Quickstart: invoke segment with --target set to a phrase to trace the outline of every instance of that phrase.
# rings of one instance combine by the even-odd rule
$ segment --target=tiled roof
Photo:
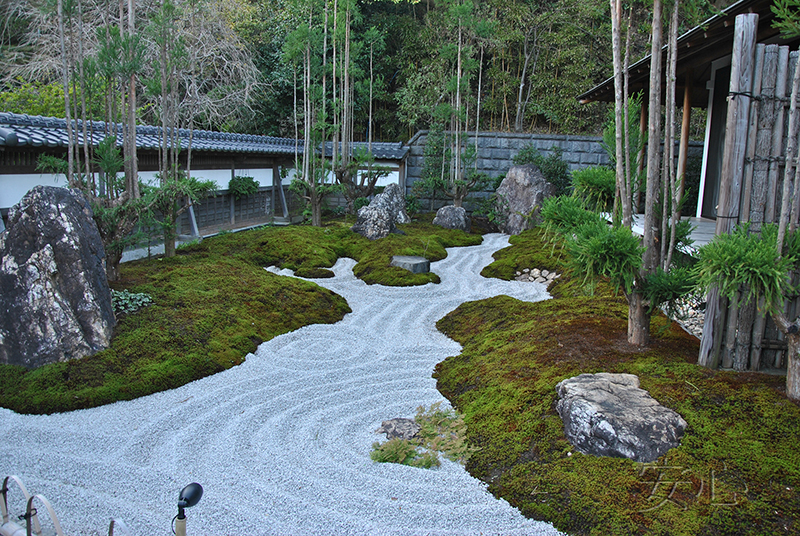
[[[0,112],[0,147],[67,147],[68,141],[65,119]],[[192,136],[192,150],[243,153],[274,154],[294,154],[296,140],[289,138],[215,132],[204,130],[194,130]],[[141,149],[159,149],[162,131],[161,127],[137,125],[136,133],[137,147]],[[90,140],[90,145],[96,146],[105,136],[106,122],[93,121],[86,124]],[[180,128],[179,133],[181,147],[188,147],[190,130]],[[78,121],[76,130],[78,144],[83,145],[83,123]],[[121,124],[113,124],[111,131],[121,133],[122,128]],[[303,152],[303,141],[297,140],[299,152]],[[119,134],[117,144],[121,146],[121,138]]]
[[[376,160],[402,160],[407,154],[410,149],[401,142],[372,142],[372,153]],[[368,146],[368,142],[353,142],[351,146],[351,152],[356,149],[362,149],[367,152]],[[331,142],[326,142],[326,155],[331,155],[333,146]]]

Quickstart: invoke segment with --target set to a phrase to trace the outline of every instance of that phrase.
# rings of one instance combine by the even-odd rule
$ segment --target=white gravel
[[[344,296],[354,311],[337,324],[309,326],[266,342],[240,366],[173,390],[97,408],[47,416],[27,416],[0,408],[0,476],[18,474],[32,493],[41,493],[51,501],[67,535],[106,535],[111,517],[122,519],[135,536],[169,535],[180,488],[193,481],[201,483],[205,491],[200,503],[187,511],[189,535],[489,535],[559,535],[551,525],[526,519],[505,501],[496,499],[458,464],[446,461],[439,468],[428,470],[370,461],[371,443],[384,438],[374,433],[383,419],[413,416],[417,407],[444,400],[431,377],[435,364],[460,352],[460,346],[436,330],[435,322],[463,302],[505,294],[531,302],[549,297],[541,284],[485,279],[478,272],[491,261],[491,253],[509,244],[503,235],[488,235],[481,246],[448,249],[448,258],[431,265],[443,282],[414,288],[369,287],[352,275],[353,260],[340,259],[334,268],[335,278],[314,281]],[[13,485],[9,494],[11,513],[22,513],[21,494]]]

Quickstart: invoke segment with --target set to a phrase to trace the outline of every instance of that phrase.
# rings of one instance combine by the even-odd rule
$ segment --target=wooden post
[[[726,127],[726,131],[715,234],[729,233],[738,222],[744,160],[746,148],[750,103],[749,93],[752,89],[752,80],[758,19],[758,14],[741,14],[736,17]],[[720,310],[721,304],[718,291],[712,289],[708,296],[698,364],[714,368],[718,361],[718,356],[714,349],[721,341],[724,314]]]
[[[693,87],[693,73],[691,69],[688,69],[685,75],[682,122],[677,171],[678,189],[679,193],[678,198],[680,201],[684,196],[685,178],[688,157],[689,135],[691,112],[691,102]]]
[[[272,168],[272,176],[271,199],[271,212],[273,220],[275,216],[276,196],[276,186],[280,181],[280,174],[278,162],[274,160]]]
[[[762,224],[770,221],[766,216],[769,189],[768,172],[773,132],[772,131],[775,120],[775,109],[773,105],[776,89],[778,50],[778,45],[769,45],[764,48],[764,53],[761,86],[761,94],[762,100],[758,105],[758,112],[754,154],[752,168],[752,200],[750,206],[751,231],[759,231]]]
[[[230,198],[230,224],[235,226],[235,201],[233,193],[229,190],[228,194]],[[235,163],[231,162],[231,180],[235,179]]]
[[[749,122],[750,126],[746,142],[746,153],[744,165],[744,190],[740,205],[740,221],[745,222],[751,221],[751,206],[753,187],[754,161],[756,154],[756,138],[758,130],[759,100],[761,95],[762,75],[764,66],[765,54],[765,45],[759,43],[756,47],[756,56],[754,69],[752,90],[753,100],[750,107]],[[759,229],[751,229],[751,231],[755,231]]]
[[[778,217],[776,204],[777,200],[778,184],[780,173],[780,164],[778,160],[783,154],[783,139],[785,114],[783,101],[787,96],[788,70],[789,60],[789,47],[779,47],[778,56],[777,75],[775,89],[775,98],[773,107],[775,115],[772,132],[772,142],[769,155],[770,159],[768,174],[768,186],[767,205],[765,213],[765,222],[776,222]]]

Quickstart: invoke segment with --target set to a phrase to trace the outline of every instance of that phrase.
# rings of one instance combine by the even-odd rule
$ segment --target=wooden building
[[[741,0],[682,36],[678,39],[677,94],[684,111],[680,155],[685,154],[691,107],[708,109],[699,200],[696,209],[696,217],[716,221],[715,234],[730,232],[738,223],[751,222],[751,230],[757,232],[763,223],[776,222],[779,216],[784,175],[793,168],[795,160],[786,150],[790,135],[796,141],[797,132],[788,133],[792,78],[798,62],[799,38],[784,39],[773,26],[772,0]],[[712,295],[708,298],[699,363],[709,366],[751,370],[775,369],[784,366],[785,343],[775,326],[751,303],[743,307]],[[629,67],[631,92],[647,91],[650,60],[649,56]],[[614,100],[613,78],[578,96],[582,102]],[[796,297],[788,297],[787,307],[793,318],[800,312]],[[679,157],[679,176],[685,169],[685,157]]]
[[[279,203],[278,213],[287,213],[283,184],[290,179],[281,179],[281,168],[293,169],[295,151],[303,152],[302,142],[291,139],[196,130],[191,133],[192,161],[192,173],[196,178],[214,181],[221,190],[227,189],[228,182],[236,175],[250,176],[272,189],[272,199]],[[62,119],[0,112],[0,213],[5,219],[8,209],[20,200],[30,189],[39,184],[65,186],[65,177],[39,171],[36,164],[40,155],[65,156],[68,143],[66,120]],[[140,181],[154,182],[158,171],[161,127],[137,126],[136,140]],[[105,132],[109,131],[117,134],[117,144],[121,147],[121,125],[113,125],[108,131],[104,122],[87,122],[90,147],[96,147],[105,137]],[[189,147],[189,130],[179,130],[180,147]],[[82,123],[80,128],[75,129],[79,147],[83,145]],[[183,150],[179,158],[185,169],[188,150]]]

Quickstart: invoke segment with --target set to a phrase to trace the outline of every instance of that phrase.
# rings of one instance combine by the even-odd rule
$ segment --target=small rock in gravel
[[[399,438],[401,439],[408,440],[414,437],[418,433],[421,428],[413,419],[403,418],[396,418],[385,421],[383,421],[381,425],[376,431],[376,433],[385,433],[388,440],[389,439]]]

